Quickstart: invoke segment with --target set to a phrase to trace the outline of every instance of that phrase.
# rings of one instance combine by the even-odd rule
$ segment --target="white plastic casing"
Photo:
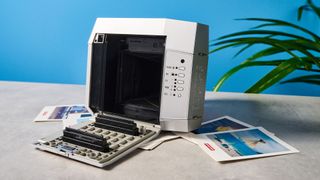
[[[165,50],[163,72],[160,113],[160,125],[162,130],[187,132],[195,129],[199,127],[201,123],[203,115],[206,77],[208,58],[208,26],[202,24],[171,19],[143,18],[97,18],[88,43],[88,54],[86,99],[87,104],[89,104],[91,64],[92,50],[92,45],[96,33],[117,34],[147,35],[160,36],[166,36]]]

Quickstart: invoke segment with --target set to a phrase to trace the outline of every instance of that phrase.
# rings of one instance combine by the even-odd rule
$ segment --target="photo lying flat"
[[[81,105],[75,104],[77,105],[66,105],[52,106],[48,106],[44,107],[34,120],[35,122],[48,121],[61,121],[69,118],[69,116],[71,116],[75,115],[79,118],[91,117],[92,116],[92,112],[86,106],[81,104]]]
[[[296,149],[279,139],[269,132],[262,128],[249,128],[251,129],[246,129],[229,131],[202,135],[206,138],[201,145],[204,150],[212,157],[216,160],[221,161],[233,160],[260,157],[277,155],[298,152]]]
[[[69,113],[71,114],[76,113],[89,113],[88,109],[84,106],[71,106]]]
[[[198,135],[210,133],[227,131],[232,130],[244,129],[253,127],[253,126],[228,116],[223,116],[218,118],[207,121],[203,123],[202,123],[201,127],[189,133],[180,133],[176,132],[177,135],[193,143],[198,144],[200,138],[201,141],[201,137]]]
[[[288,151],[288,149],[271,138],[258,129],[254,129],[246,131],[241,131],[211,135],[206,136],[213,140],[215,144],[216,144],[223,150],[232,157],[241,156],[253,155],[271,153],[284,151]]]
[[[82,113],[89,113],[89,112],[85,106],[62,106],[60,107],[56,107],[50,116],[49,119],[67,119],[67,118],[69,114]]]
[[[65,106],[61,107],[56,107],[52,113],[49,117],[48,119],[64,119],[67,117],[65,117],[68,113],[69,106],[68,108],[68,106]]]
[[[244,123],[240,121],[227,116],[225,116],[220,118],[212,120],[208,122],[203,123],[200,128],[196,129],[197,130],[191,131],[195,134],[202,134],[215,132],[219,132],[232,130],[243,129],[247,128],[252,127],[251,125]]]

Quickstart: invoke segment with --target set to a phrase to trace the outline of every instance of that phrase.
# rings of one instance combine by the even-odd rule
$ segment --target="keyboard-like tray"
[[[109,149],[107,152],[103,152],[84,147],[63,141],[61,132],[57,134],[41,139],[35,144],[38,149],[47,151],[64,156],[99,167],[103,167],[110,164],[134,150],[138,148],[142,144],[149,141],[155,137],[159,134],[159,130],[151,126],[149,129],[147,126],[143,126],[144,130],[143,132],[136,136],[126,134],[118,132],[97,127],[94,126],[94,123],[83,124],[81,127],[72,127],[82,131],[100,136],[106,139],[108,144]]]

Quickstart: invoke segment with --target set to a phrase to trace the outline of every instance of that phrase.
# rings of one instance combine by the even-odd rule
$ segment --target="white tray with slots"
[[[84,147],[70,143],[62,141],[62,131],[47,137],[40,139],[35,145],[37,149],[47,151],[79,161],[92,165],[99,167],[103,167],[108,165],[112,163],[136,149],[141,145],[149,141],[155,137],[159,134],[160,130],[159,126],[147,123],[140,122],[136,122],[139,129],[139,135],[135,136],[101,128],[95,127],[93,122],[88,122],[76,125],[76,126],[71,127],[85,132],[103,136],[107,141],[109,147],[109,151],[103,152]]]

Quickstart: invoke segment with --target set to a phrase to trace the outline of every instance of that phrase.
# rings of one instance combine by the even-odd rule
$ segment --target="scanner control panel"
[[[163,77],[162,97],[161,104],[168,104],[161,106],[161,112],[163,118],[176,118],[180,119],[187,118],[188,114],[188,108],[190,91],[190,87],[192,72],[192,62],[193,54],[186,53],[175,51],[166,51],[165,56],[164,72]],[[172,111],[172,107],[176,107],[174,112]],[[170,104],[170,106],[167,105]]]

